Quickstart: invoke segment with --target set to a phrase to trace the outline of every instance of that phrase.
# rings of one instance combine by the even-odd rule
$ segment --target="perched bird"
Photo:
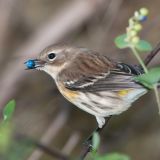
[[[25,62],[28,69],[36,69],[45,71],[47,73],[54,79],[57,86],[62,95],[69,101],[81,109],[95,116],[98,123],[98,127],[102,128],[105,123],[105,117],[108,117],[112,115],[116,115],[121,113],[129,108],[133,102],[146,93],[147,89],[143,86],[134,80],[135,76],[143,74],[141,67],[135,66],[113,61],[105,56],[94,51],[84,48],[60,44],[61,45],[52,45],[46,48],[42,51],[37,59],[29,60]]]

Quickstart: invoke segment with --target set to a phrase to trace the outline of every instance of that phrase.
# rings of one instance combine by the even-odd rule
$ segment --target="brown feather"
[[[125,69],[121,67],[119,67],[119,64],[114,62],[110,60],[105,56],[93,51],[88,50],[84,52],[80,52],[82,50],[78,50],[79,52],[74,58],[70,64],[64,69],[60,72],[58,76],[58,80],[62,82],[66,87],[67,88],[73,90],[80,90],[86,92],[90,92],[105,91],[118,91],[122,89],[138,88],[142,88],[142,86],[136,83],[133,79],[134,75],[131,73],[129,68]]]

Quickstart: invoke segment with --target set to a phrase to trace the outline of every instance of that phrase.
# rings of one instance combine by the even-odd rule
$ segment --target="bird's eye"
[[[56,54],[54,53],[49,53],[48,56],[49,61],[50,60],[54,60],[54,59],[56,56]]]

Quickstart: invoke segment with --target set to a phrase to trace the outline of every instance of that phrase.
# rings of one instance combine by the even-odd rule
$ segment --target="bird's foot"
[[[92,151],[93,150],[92,139],[88,139],[82,144],[86,147],[87,147],[89,151]]]

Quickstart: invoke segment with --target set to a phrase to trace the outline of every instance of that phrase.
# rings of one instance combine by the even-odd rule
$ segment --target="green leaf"
[[[10,100],[4,108],[3,111],[3,118],[6,122],[6,120],[10,120],[12,116],[15,109],[15,104],[16,106],[15,100],[11,100],[11,102]]]
[[[149,70],[149,72],[139,76],[134,79],[139,82],[145,86],[151,89],[153,89],[153,85],[159,82],[160,80],[160,67],[155,67],[157,68],[153,68]]]
[[[130,159],[127,155],[116,153],[109,153],[111,154],[107,154],[96,158],[96,160],[130,160]]]
[[[10,124],[11,123],[1,123],[0,126],[0,153],[6,153],[9,147],[11,142],[11,138],[12,128]]]
[[[135,43],[135,46],[137,50],[142,52],[151,51],[152,49],[152,47],[150,43],[144,40],[140,40],[136,45]]]
[[[115,38],[115,43],[117,47],[121,49],[126,48],[129,46],[129,43],[125,41],[127,35],[125,34],[123,34]]]
[[[100,144],[100,137],[98,133],[96,132],[94,132],[93,135],[93,143],[92,141],[93,146],[93,150],[95,150],[95,152],[98,148]]]

